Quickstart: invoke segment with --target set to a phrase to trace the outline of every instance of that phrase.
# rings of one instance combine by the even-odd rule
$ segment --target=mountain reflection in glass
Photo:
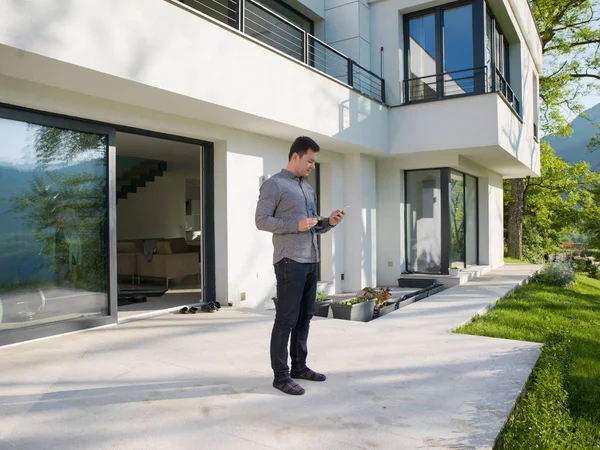
[[[0,275],[0,333],[23,327],[43,324],[56,321],[108,314],[107,167],[108,136],[64,129],[0,118]]]

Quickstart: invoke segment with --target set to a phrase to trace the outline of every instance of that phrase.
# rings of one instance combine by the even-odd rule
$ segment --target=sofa
[[[137,277],[139,283],[140,277],[164,278],[167,289],[169,285],[169,280],[184,277],[190,275],[200,275],[200,260],[198,247],[190,247],[183,237],[165,239],[161,238],[147,240],[141,239],[118,241],[117,246],[117,274],[123,276],[131,276],[133,280]],[[144,252],[144,241],[155,241],[154,252],[149,261]]]

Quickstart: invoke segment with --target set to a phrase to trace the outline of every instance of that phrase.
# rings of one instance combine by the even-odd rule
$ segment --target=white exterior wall
[[[343,53],[368,70],[371,68],[370,9],[366,0],[325,0],[325,41],[334,48]]]
[[[345,176],[346,202],[344,206],[349,206],[345,220],[345,279],[342,285],[345,291],[357,291],[366,286],[372,286],[376,285],[377,255],[377,244],[376,233],[377,229],[376,162],[374,158],[364,155],[347,155],[345,159]]]
[[[520,0],[489,0],[491,7],[510,43],[511,86],[521,102],[522,121],[513,113],[500,94],[483,95],[404,106],[390,110],[390,153],[416,153],[450,149],[461,155],[473,155],[477,162],[490,164],[490,168],[508,177],[538,176],[540,172],[539,161],[539,145],[533,139],[534,110],[532,72],[541,73],[541,46],[527,2]],[[386,99],[389,105],[399,105],[403,102],[404,58],[403,15],[449,2],[440,0],[425,3],[415,0],[376,0],[370,2],[371,28],[371,43],[373,49],[384,48],[384,78],[386,82]],[[372,54],[371,64],[379,64],[379,54]],[[514,165],[515,157],[520,164]]]
[[[398,162],[390,159],[380,159],[377,165],[377,211],[386,212],[378,215],[377,232],[379,238],[377,244],[378,263],[377,268],[377,285],[397,285],[397,280],[405,267],[405,250],[404,232],[405,222],[404,218],[405,208],[404,175],[403,170]]]
[[[519,43],[523,122],[519,121],[497,93],[389,109],[351,91],[347,87],[225,28],[181,9],[169,0],[107,0],[101,4],[75,2],[67,7],[60,1],[26,0],[0,3],[0,99],[4,103],[124,126],[215,142],[215,252],[217,300],[250,307],[269,306],[276,287],[273,271],[271,235],[254,228],[254,213],[261,176],[273,175],[286,165],[290,140],[303,133],[312,136],[321,146],[321,214],[349,205],[345,222],[321,238],[322,280],[331,282],[329,292],[354,291],[367,285],[394,284],[404,267],[404,213],[403,170],[434,167],[452,167],[480,177],[480,262],[495,266],[502,263],[502,177],[539,173],[539,146],[531,146],[533,127],[532,74],[539,71],[536,40],[514,31]],[[371,65],[379,67],[379,47],[384,45],[388,103],[400,101],[402,49],[401,11],[416,10],[418,4],[404,0],[384,0],[371,3],[307,0],[302,3],[318,13],[339,9],[340,24],[358,23],[358,37],[371,36]],[[518,9],[506,15],[527,22],[525,11]],[[347,4],[359,11],[356,20],[342,12]],[[370,27],[366,27],[359,14],[370,7]],[[240,292],[246,292],[247,301],[239,304]]]
[[[102,2],[70,2],[35,0],[24,0],[20,2],[1,2],[0,9],[0,74],[36,82],[98,97],[193,118],[265,135],[289,140],[301,133],[310,133],[331,149],[342,151],[387,151],[387,109],[302,63],[285,56],[224,25],[216,24],[189,11],[174,0],[106,0]]]

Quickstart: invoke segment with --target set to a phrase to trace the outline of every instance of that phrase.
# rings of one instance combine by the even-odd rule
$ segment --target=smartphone
[[[350,207],[351,206],[346,206],[339,212],[345,213],[346,209]]]

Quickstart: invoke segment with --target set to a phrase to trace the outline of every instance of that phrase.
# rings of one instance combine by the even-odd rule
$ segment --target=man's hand
[[[301,219],[298,223],[298,231],[300,232],[304,232],[315,226],[317,223],[317,219],[315,218],[304,218],[306,219]]]
[[[331,213],[329,217],[329,224],[333,226],[337,225],[337,224],[341,223],[345,215],[345,212],[338,209]]]

